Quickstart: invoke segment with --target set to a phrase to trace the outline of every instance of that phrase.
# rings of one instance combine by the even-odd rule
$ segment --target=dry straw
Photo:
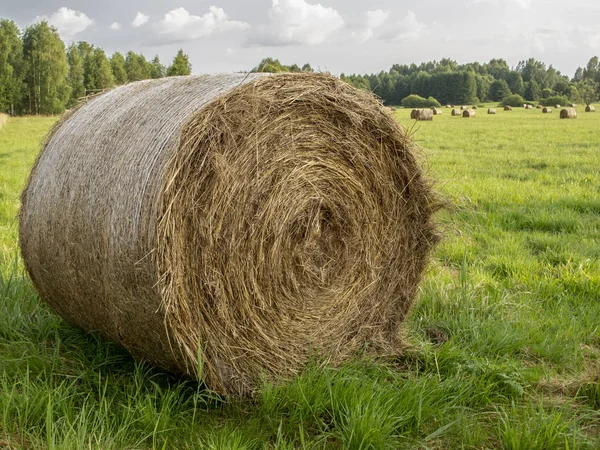
[[[586,112],[595,112],[595,107],[591,105],[587,105],[585,111]]]
[[[471,118],[476,116],[476,111],[472,109],[467,109],[463,111],[462,116],[463,117],[467,118]]]
[[[36,163],[21,202],[20,242],[26,266],[41,297],[68,321],[88,331],[99,331],[122,345],[135,356],[174,372],[202,378],[208,387],[222,394],[249,395],[264,379],[277,381],[295,376],[315,356],[325,363],[337,364],[364,350],[382,355],[400,350],[399,328],[414,299],[429,251],[438,238],[431,217],[439,206],[417,160],[413,144],[390,113],[370,94],[356,89],[331,76],[318,74],[232,75],[170,78],[127,84],[89,101],[55,128]]]
[[[514,109],[510,106],[505,106],[504,109],[504,111],[511,111]]]
[[[542,110],[543,113],[552,113],[552,108],[548,107],[544,107]]]
[[[488,114],[493,115],[497,114],[496,113],[496,110],[492,108],[489,108],[488,110]]]
[[[577,113],[575,109],[573,108],[565,108],[561,110],[560,114],[560,118],[562,119],[577,118]]]
[[[453,109],[451,113],[451,116],[460,116],[462,115],[462,111],[459,109]]]

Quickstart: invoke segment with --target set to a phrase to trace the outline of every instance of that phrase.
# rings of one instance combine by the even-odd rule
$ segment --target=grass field
[[[557,111],[547,115],[538,110],[517,109],[488,117],[482,108],[474,119],[451,117],[447,108],[431,122],[412,122],[409,110],[397,110],[398,118],[424,149],[429,172],[451,205],[439,218],[446,237],[436,252],[419,299],[406,324],[405,333],[410,346],[402,359],[384,365],[358,360],[340,369],[309,370],[290,384],[265,387],[253,401],[225,401],[211,396],[194,383],[178,379],[134,362],[118,347],[68,326],[39,301],[23,272],[17,249],[17,201],[42,137],[54,120],[47,118],[12,118],[0,131],[0,448],[256,449],[329,448],[368,449],[401,448],[458,449],[600,449],[600,132],[600,115],[585,114],[580,107],[578,120],[559,120]]]

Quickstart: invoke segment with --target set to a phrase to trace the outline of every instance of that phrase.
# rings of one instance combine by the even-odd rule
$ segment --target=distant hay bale
[[[462,111],[459,109],[453,109],[451,113],[452,116],[460,116],[462,115]]]
[[[430,109],[418,109],[416,115],[416,120],[421,121],[428,121],[433,120],[433,116],[434,114],[432,110]]]
[[[467,109],[467,107],[465,106],[461,106],[460,109],[461,111]]]
[[[496,110],[492,108],[489,108],[487,112],[488,114],[492,115],[496,114]]]
[[[463,117],[468,117],[466,118],[475,117],[476,113],[475,110],[471,109],[467,109],[463,111],[462,116]]]
[[[552,113],[552,108],[548,107],[544,107],[542,111],[544,113]]]
[[[591,105],[587,105],[585,111],[586,112],[595,112],[595,107]]]
[[[560,117],[562,119],[576,118],[577,117],[577,113],[575,109],[573,108],[565,108],[561,110]]]
[[[411,112],[410,118],[416,120],[418,116],[419,112],[419,110],[417,109],[413,109]]]
[[[525,107],[523,108],[528,109],[533,109],[533,105],[529,104],[527,104],[523,106]]]
[[[393,117],[374,96],[325,74],[230,74],[167,78],[130,83],[93,98],[57,124],[41,152],[22,197],[19,236],[24,263],[40,296],[68,321],[87,331],[98,331],[126,348],[136,359],[148,361],[172,372],[202,379],[210,389],[223,394],[251,395],[263,380],[277,381],[294,378],[313,357],[337,365],[367,348],[374,354],[394,354],[402,345],[398,330],[413,302],[431,248],[438,238],[432,219],[438,203],[421,168],[412,141]]]
[[[434,108],[433,110],[432,108],[433,114],[434,115],[442,115],[443,113],[443,111],[442,110],[438,108]]]
[[[478,106],[477,105],[473,105],[472,108],[472,109],[477,110],[478,108]]]
[[[578,105],[575,105],[577,104],[571,103],[570,102],[569,107],[574,108]]]
[[[511,111],[514,109],[510,106],[505,106],[504,109],[504,111]]]
[[[538,104],[536,107],[536,109],[541,109],[544,107],[542,105]]]
[[[556,104],[555,107],[556,109],[560,109],[561,107],[561,105],[560,104]]]
[[[453,108],[453,105],[448,105],[450,104],[446,105],[446,108]]]

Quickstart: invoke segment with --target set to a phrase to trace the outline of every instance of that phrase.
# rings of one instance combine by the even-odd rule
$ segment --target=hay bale
[[[577,117],[577,113],[575,109],[573,108],[565,108],[561,110],[560,117],[562,119],[575,118]]]
[[[416,120],[423,121],[428,121],[433,120],[433,116],[434,114],[432,110],[428,109],[422,109],[418,112]]]
[[[542,105],[538,104],[536,107],[536,109],[541,109],[544,107]]]
[[[477,105],[473,105],[471,109],[477,110],[478,108],[478,106]]]
[[[511,111],[514,109],[510,106],[505,106],[504,109],[504,111]]]
[[[529,104],[527,104],[523,106],[525,107],[523,108],[528,109],[533,109],[533,105]]]
[[[436,234],[432,219],[438,203],[420,166],[410,138],[374,96],[325,74],[231,75],[162,78],[124,85],[90,100],[56,126],[38,158],[22,197],[20,243],[25,265],[40,296],[68,321],[88,331],[98,331],[125,347],[134,357],[191,377],[198,377],[198,355],[203,361],[201,376],[208,387],[223,394],[250,395],[263,379],[278,381],[295,376],[314,355],[336,365],[368,347],[374,354],[394,354],[402,347],[398,329],[412,304]]]
[[[578,105],[575,105],[577,104],[571,103],[570,102],[569,107],[574,108]]]
[[[441,109],[435,108],[431,111],[433,111],[433,115],[442,115],[443,113],[443,111]]]
[[[446,108],[453,108],[453,105],[448,105],[450,104],[446,105]]]
[[[487,113],[491,115],[495,115],[496,114],[496,110],[492,108],[489,108],[487,112]]]
[[[475,110],[469,109],[467,109],[462,112],[462,117],[468,117],[466,118],[475,117],[476,113]]]
[[[411,111],[410,118],[416,120],[418,116],[419,112],[419,110],[418,109],[414,109]]]
[[[460,116],[462,115],[462,111],[459,109],[453,109],[451,113],[452,116]]]
[[[585,111],[586,112],[595,112],[595,107],[591,105],[587,105]]]
[[[560,109],[561,107],[561,105],[560,104],[556,104],[555,107],[556,109]]]
[[[552,108],[548,107],[544,107],[542,111],[544,113],[552,113]]]

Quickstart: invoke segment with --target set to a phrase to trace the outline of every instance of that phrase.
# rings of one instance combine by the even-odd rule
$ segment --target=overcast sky
[[[103,48],[109,53],[131,50],[144,53],[149,59],[157,53],[163,62],[169,64],[179,47],[189,54],[194,73],[239,71],[251,69],[265,56],[275,57],[285,64],[309,62],[313,68],[336,73],[369,73],[389,69],[393,63],[416,63],[449,57],[461,63],[503,58],[513,67],[522,59],[533,57],[553,66],[570,77],[594,55],[600,56],[600,0],[410,0],[362,0],[175,0],[0,0],[0,17],[12,18],[21,28],[44,17],[57,28],[65,42],[85,40]]]

